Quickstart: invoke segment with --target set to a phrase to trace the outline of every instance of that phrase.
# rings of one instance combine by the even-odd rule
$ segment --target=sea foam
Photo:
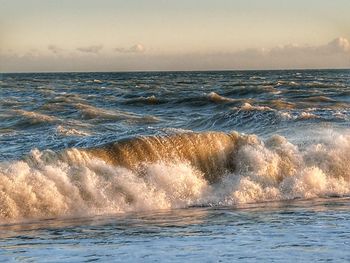
[[[101,156],[83,149],[68,149],[58,153],[47,150],[41,151],[34,149],[25,159],[0,163],[0,222],[7,222],[37,218],[98,215],[148,210],[182,208],[192,206],[224,206],[266,201],[350,195],[350,167],[348,163],[350,156],[350,135],[330,133],[303,147],[293,144],[283,137],[276,135],[267,140],[263,141],[254,135],[244,135],[233,133],[237,137],[234,142],[234,150],[217,154],[223,158],[232,160],[232,165],[215,176],[216,180],[211,180],[201,167],[203,160],[218,162],[216,158],[208,160],[205,154],[196,152],[195,140],[190,141],[186,139],[190,151],[198,155],[195,162],[189,158],[166,159],[158,158],[153,161],[146,161],[127,168],[108,161]],[[225,135],[215,136],[204,134],[193,134],[200,137],[199,143],[205,143],[210,147],[214,144],[213,149],[220,150],[212,140],[218,140]],[[145,136],[144,140],[154,143],[154,138]],[[178,151],[182,149],[174,147],[165,149],[169,151]],[[161,147],[160,143],[155,147]]]

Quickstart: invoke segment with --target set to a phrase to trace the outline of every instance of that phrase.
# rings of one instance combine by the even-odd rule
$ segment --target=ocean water
[[[350,129],[350,70],[295,70],[287,71],[164,72],[130,73],[52,73],[0,74],[0,260],[53,262],[60,261],[185,261],[210,262],[239,260],[253,262],[269,261],[340,262],[350,261]]]

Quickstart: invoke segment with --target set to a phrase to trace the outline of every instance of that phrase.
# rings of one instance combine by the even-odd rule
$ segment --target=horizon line
[[[66,73],[154,73],[158,72],[160,73],[165,72],[163,73],[180,72],[223,72],[256,71],[294,71],[301,70],[305,71],[326,70],[350,70],[350,68],[341,68],[343,67],[335,68],[330,68],[324,67],[326,68],[284,68],[278,69],[274,68],[262,69],[206,69],[176,70],[127,70],[105,71],[51,71],[17,71],[0,72],[0,76],[2,74],[43,74]]]

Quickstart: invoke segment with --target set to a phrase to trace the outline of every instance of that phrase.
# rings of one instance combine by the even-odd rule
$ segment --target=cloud
[[[304,55],[308,56],[313,55],[317,55],[322,56],[327,55],[350,54],[350,44],[349,40],[343,37],[339,37],[335,39],[324,45],[316,46],[305,45],[303,46],[295,44],[291,44],[283,46],[272,48],[265,53],[272,55],[283,55],[287,56],[298,55]]]
[[[339,37],[321,45],[306,45],[290,44],[278,46],[270,48],[248,48],[240,51],[232,52],[223,51],[202,53],[197,52],[169,54],[161,54],[154,52],[145,52],[141,57],[134,54],[144,52],[145,48],[140,44],[127,48],[115,49],[111,48],[105,52],[100,52],[98,56],[82,56],[74,52],[67,56],[55,56],[51,54],[36,52],[17,53],[4,51],[0,56],[0,72],[55,71],[124,71],[147,70],[224,70],[263,69],[335,68],[350,68],[350,43],[348,39],[344,37]],[[99,52],[102,46],[91,46],[89,47],[84,47],[82,52],[87,52],[94,53]],[[49,50],[56,50],[52,48]]]
[[[102,45],[91,45],[93,46],[79,47],[77,49],[78,51],[86,53],[92,53],[96,54],[100,52],[103,47]]]
[[[347,39],[343,37],[339,37],[328,43],[327,47],[333,51],[338,52],[345,53],[350,52],[350,41]]]
[[[63,50],[63,49],[55,45],[51,45],[53,44],[49,45],[48,46],[48,51],[49,49],[52,53],[57,54],[61,53]]]
[[[141,44],[139,43],[137,44],[132,46],[128,48],[115,48],[115,51],[121,53],[143,53],[145,51],[145,47]]]

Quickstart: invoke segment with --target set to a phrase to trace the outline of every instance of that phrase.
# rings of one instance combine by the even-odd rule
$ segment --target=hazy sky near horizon
[[[350,67],[350,0],[292,0],[176,0],[172,1],[160,0],[59,0],[0,0],[0,71],[80,71],[159,70],[252,69],[285,68],[331,68]]]

